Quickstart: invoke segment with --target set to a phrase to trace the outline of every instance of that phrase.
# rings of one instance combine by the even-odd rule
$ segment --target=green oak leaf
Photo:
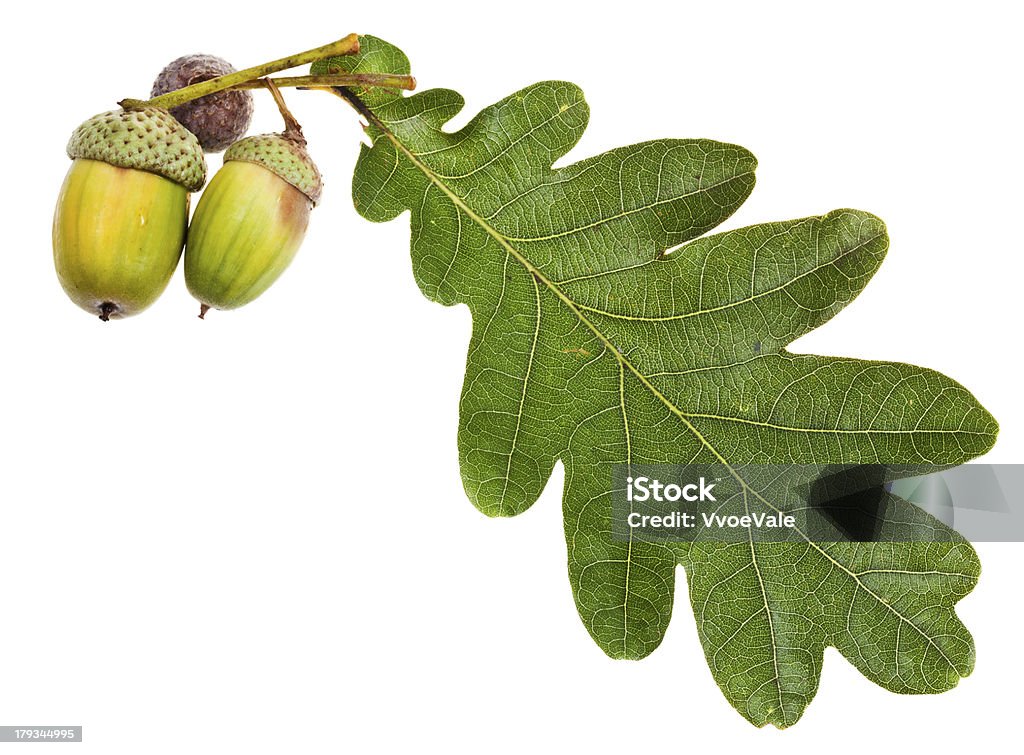
[[[484,109],[457,133],[443,128],[464,106],[459,93],[435,88],[409,97],[379,91],[366,101],[340,90],[365,116],[373,146],[363,145],[355,171],[352,197],[361,216],[380,223],[411,211],[413,273],[423,293],[436,303],[469,305],[474,322],[460,407],[459,454],[464,487],[473,504],[490,516],[514,516],[534,504],[559,459],[565,466],[563,507],[570,579],[579,614],[596,643],[613,658],[642,659],[661,643],[672,609],[676,566],[684,566],[700,637],[711,672],[731,704],[753,724],[786,727],[797,721],[817,690],[824,648],[834,646],[868,678],[897,693],[932,693],[951,689],[974,666],[973,640],[954,613],[954,604],[975,585],[980,567],[971,545],[929,516],[930,526],[943,535],[926,542],[820,542],[656,543],[611,538],[610,468],[615,464],[926,464],[957,465],[990,449],[998,424],[964,387],[937,372],[904,364],[789,353],[786,344],[831,318],[861,291],[884,258],[888,243],[884,223],[866,212],[851,210],[703,235],[730,216],[754,188],[755,157],[741,147],[703,139],[663,139],[622,147],[554,170],[551,165],[574,147],[588,123],[588,109],[579,87],[551,80],[529,86]],[[384,41],[365,36],[362,55],[321,64],[347,70],[407,71],[406,56]],[[736,471],[745,500],[772,503]],[[927,514],[896,500],[907,520]]]

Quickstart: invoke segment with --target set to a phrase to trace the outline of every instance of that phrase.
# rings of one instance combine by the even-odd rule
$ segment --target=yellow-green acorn
[[[53,248],[56,271],[64,290],[77,305],[105,320],[136,315],[154,302],[166,287],[180,259],[188,221],[189,193],[201,189],[207,172],[203,152],[195,136],[178,123],[165,109],[152,108],[108,112],[95,116],[77,128],[66,149],[73,162],[60,192],[53,222]]]
[[[223,167],[214,175],[199,201],[189,229],[185,253],[185,278],[189,291],[201,304],[200,318],[211,308],[225,310],[240,307],[256,299],[282,274],[295,256],[307,229],[310,212],[321,196],[322,184],[319,172],[307,153],[300,131],[290,129],[284,133],[248,137],[237,142],[225,152]]]

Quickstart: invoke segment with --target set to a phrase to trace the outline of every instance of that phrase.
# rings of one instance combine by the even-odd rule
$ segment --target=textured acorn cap
[[[190,192],[199,191],[205,182],[206,166],[203,152],[196,137],[175,120],[166,109],[155,108],[113,111],[100,114],[86,121],[75,130],[67,146],[68,157],[96,160],[123,168],[142,170],[158,174],[185,187]]]
[[[197,136],[204,150],[208,152],[221,152],[245,134],[250,125],[254,107],[252,92],[244,90],[227,90],[204,96],[173,108],[169,111],[188,129]],[[155,79],[150,96],[154,97],[227,74],[235,72],[235,68],[227,61],[216,56],[204,54],[193,54],[180,57],[168,64]]]
[[[322,193],[322,181],[320,173],[306,151],[304,139],[287,133],[283,134],[268,134],[248,137],[233,144],[224,155],[225,162],[234,160],[248,162],[263,166],[306,195],[315,207]]]

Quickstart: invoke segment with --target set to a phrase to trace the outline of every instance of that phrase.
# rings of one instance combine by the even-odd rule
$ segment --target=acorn
[[[183,125],[197,137],[204,150],[209,153],[221,152],[243,136],[250,126],[254,108],[252,92],[243,90],[225,90],[189,101],[170,109],[171,114]],[[216,56],[203,54],[193,54],[177,58],[166,66],[157,77],[152,87],[151,98],[237,71],[230,63]]]
[[[248,137],[237,142],[225,152],[223,166],[213,177],[198,203],[189,229],[185,252],[185,279],[189,291],[201,304],[200,318],[211,308],[227,310],[242,306],[254,300],[270,287],[291,263],[305,235],[311,210],[319,200],[322,190],[321,176],[306,150],[306,143],[298,126],[291,126],[282,134],[270,134]]]
[[[53,221],[53,249],[56,272],[65,291],[75,304],[105,320],[135,315],[151,305],[165,289],[179,261],[186,236],[190,193],[199,190],[205,181],[206,163],[197,139],[162,108],[105,112],[84,122],[74,132],[66,148],[73,161],[60,192]]]

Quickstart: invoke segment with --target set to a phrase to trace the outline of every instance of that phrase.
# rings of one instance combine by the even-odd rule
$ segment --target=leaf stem
[[[136,109],[144,107],[158,107],[168,109],[200,97],[206,96],[287,69],[311,63],[318,60],[331,57],[354,54],[359,51],[359,37],[355,34],[350,34],[344,38],[323,46],[292,55],[239,71],[194,84],[148,100],[125,99],[119,103],[124,109]]]
[[[348,88],[343,86],[331,87],[330,91],[347,102],[354,110],[367,119],[368,123],[383,132],[387,132],[385,126],[358,96]]]

